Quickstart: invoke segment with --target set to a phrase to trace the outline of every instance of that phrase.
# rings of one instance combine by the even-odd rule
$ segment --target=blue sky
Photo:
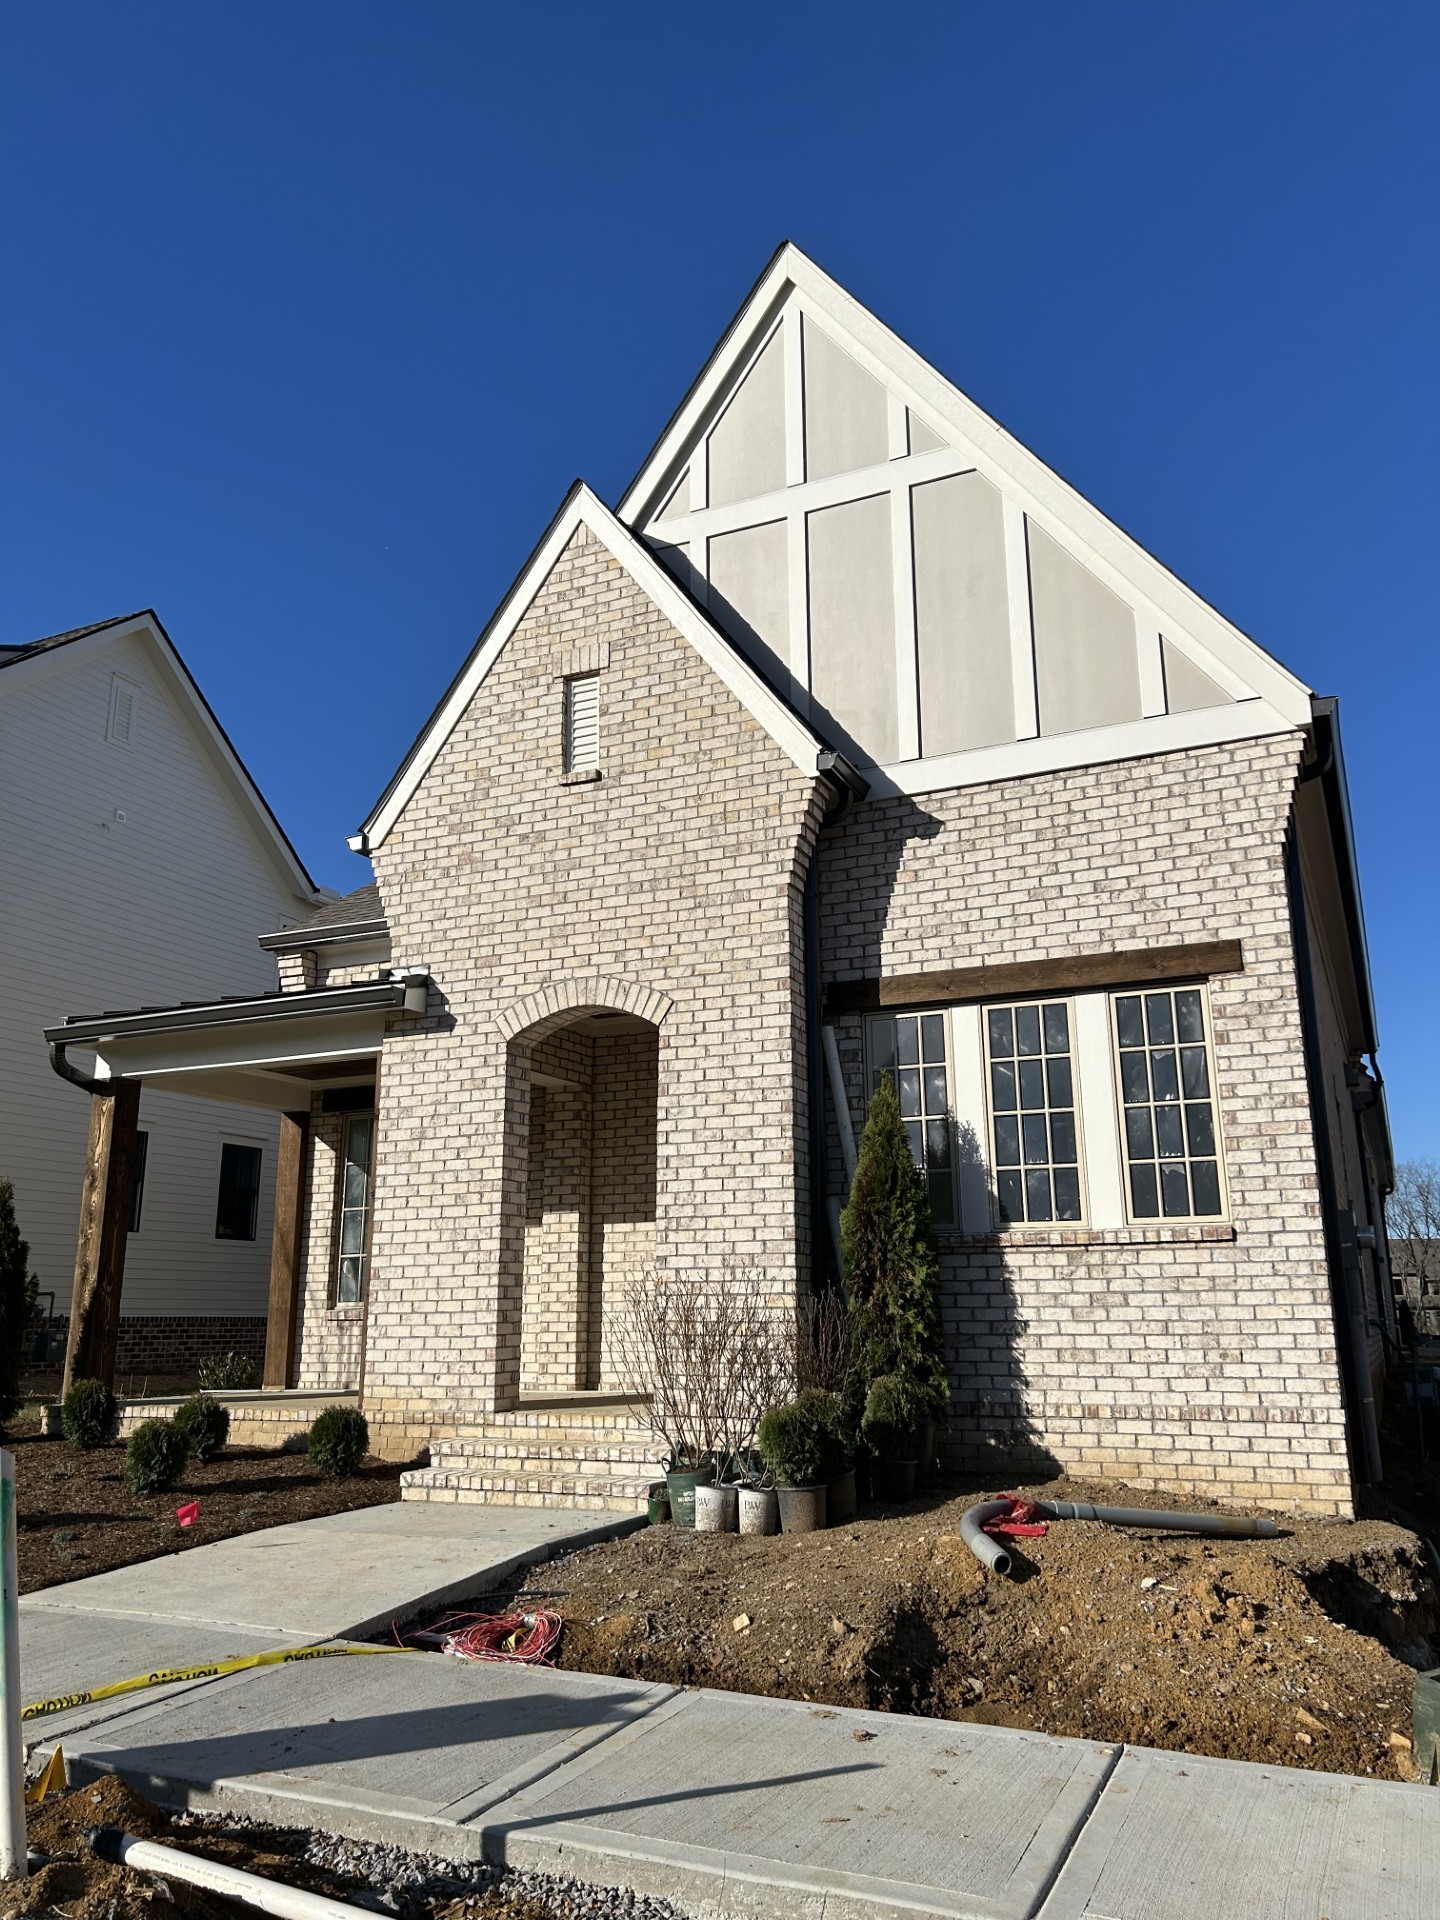
[[[1423,5],[1181,4],[612,7],[246,0],[242,6],[53,1],[5,10],[0,60],[5,458],[0,469],[0,643],[153,604],[320,881],[347,888],[366,876],[344,847],[576,474],[614,500],[779,239],[790,236],[1099,506],[1319,690],[1341,696],[1397,1149],[1440,1156],[1435,803],[1437,435],[1437,9]]]

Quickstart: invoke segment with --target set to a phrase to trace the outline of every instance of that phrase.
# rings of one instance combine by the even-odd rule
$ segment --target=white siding
[[[290,889],[188,720],[148,642],[127,636],[97,647],[58,649],[39,672],[10,668],[0,679],[0,949],[6,989],[0,1009],[0,1173],[14,1180],[21,1231],[32,1244],[32,1264],[61,1311],[68,1309],[88,1109],[86,1097],[51,1072],[40,1028],[68,1015],[274,987],[274,962],[255,945],[257,934],[294,917],[307,904]],[[142,1227],[128,1245],[123,1307],[126,1314],[251,1314],[265,1311],[277,1125],[266,1112],[145,1092],[139,1122],[151,1132]],[[259,1232],[254,1244],[216,1242],[214,1224],[221,1140],[257,1140],[265,1149]],[[107,740],[116,674],[136,690],[128,747]]]

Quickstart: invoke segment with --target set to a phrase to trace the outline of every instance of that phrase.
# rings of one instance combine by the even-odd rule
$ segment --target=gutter
[[[219,1025],[269,1021],[371,1010],[402,1010],[423,1013],[429,974],[427,968],[394,971],[389,978],[357,986],[268,995],[247,1000],[229,1001],[108,1016],[75,1016],[60,1025],[43,1030],[46,1041],[61,1046],[155,1033],[176,1032]]]
[[[264,951],[279,952],[314,948],[385,935],[389,932],[388,921],[383,918],[373,918],[369,920],[314,927],[303,926],[257,936],[257,943]]]
[[[824,1096],[827,1043],[833,1049],[833,1033],[822,1027],[823,976],[820,941],[819,834],[842,823],[856,800],[868,796],[869,785],[842,753],[827,749],[817,754],[817,773],[833,794],[819,825],[806,869],[803,900],[805,1021],[808,1100],[808,1143],[811,1238],[812,1292],[820,1291],[815,1283],[823,1271],[833,1280],[841,1277],[838,1218],[830,1219],[826,1196]],[[848,1116],[837,1100],[837,1118],[841,1119],[842,1135],[848,1131]],[[831,1259],[826,1262],[821,1251],[829,1244]]]

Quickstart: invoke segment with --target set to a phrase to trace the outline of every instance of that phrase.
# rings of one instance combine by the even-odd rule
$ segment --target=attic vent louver
[[[132,745],[133,725],[138,688],[114,675],[112,682],[106,737],[110,742],[127,748]]]
[[[599,674],[592,673],[567,679],[565,690],[565,723],[564,756],[566,772],[587,772],[599,768]]]

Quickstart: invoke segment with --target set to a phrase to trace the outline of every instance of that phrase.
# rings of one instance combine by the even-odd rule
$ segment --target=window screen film
[[[1215,1217],[1223,1212],[1213,1098],[1213,1077],[1204,995],[1199,987],[1115,996],[1114,1009],[1130,1207],[1134,1219]]]
[[[255,1240],[262,1150],[258,1147],[226,1142],[222,1144],[221,1168],[215,1233],[218,1239]]]
[[[1080,1222],[1083,1217],[1069,1004],[1057,1001],[989,1007],[985,1016],[996,1190],[1001,1223]]]
[[[872,1089],[887,1072],[894,1077],[901,1111],[914,1160],[925,1175],[933,1220],[940,1225],[954,1224],[955,1216],[951,1115],[944,1015],[937,1012],[875,1019],[870,1022]]]

